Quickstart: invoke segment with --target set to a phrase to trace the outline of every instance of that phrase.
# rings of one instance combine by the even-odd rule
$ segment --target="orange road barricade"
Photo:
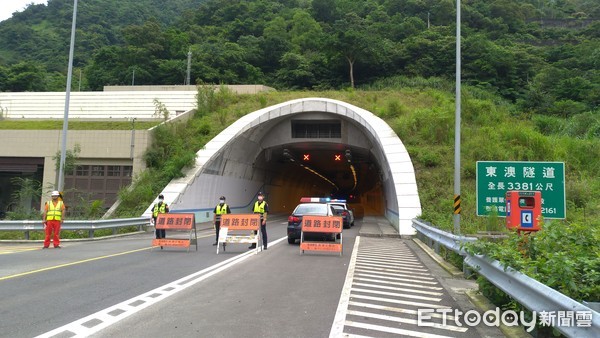
[[[226,244],[233,243],[256,244],[256,249],[255,254],[258,253],[262,245],[260,245],[260,214],[223,214],[221,217],[220,229],[218,238],[217,255],[219,252],[220,244],[223,243],[223,251],[225,251]]]
[[[318,251],[339,252],[341,257],[343,250],[343,240],[342,236],[343,220],[341,216],[312,216],[304,215],[302,221],[302,226],[300,242],[300,247],[302,251],[302,255],[306,251]],[[332,234],[335,238],[334,242],[320,241],[305,241],[304,239],[305,233],[313,233]]]
[[[163,229],[167,230],[167,236],[173,233],[170,231],[187,232],[188,238],[173,238],[153,239],[152,244],[153,247],[161,246],[161,250],[163,246],[178,247],[182,247],[187,248],[188,253],[191,245],[196,245],[196,252],[198,249],[197,237],[195,221],[195,217],[193,213],[168,213],[164,214],[159,214],[155,226],[156,229]]]

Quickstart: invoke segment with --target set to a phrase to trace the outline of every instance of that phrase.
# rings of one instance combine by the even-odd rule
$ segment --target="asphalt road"
[[[0,254],[0,330],[2,336],[19,337],[37,336],[220,263],[248,252],[246,244],[229,244],[226,252],[215,253],[213,229],[198,232],[199,240],[198,252],[192,245],[190,252],[178,248],[150,249],[151,234],[88,242],[62,242],[63,249],[42,249]],[[263,327],[258,333],[297,333],[305,329],[310,336],[323,336],[328,334],[344,280],[350,255],[341,256],[329,253],[300,255],[299,245],[289,245],[285,239],[256,255],[250,254],[243,262],[210,276],[192,287],[131,316],[126,324],[117,325],[101,331],[100,335],[122,336],[124,331],[129,336],[197,336],[196,328],[211,336],[218,336],[225,326],[227,335],[246,334],[249,328],[238,325],[242,320],[252,327]],[[285,217],[272,217],[268,225],[270,242],[285,238]],[[147,323],[156,323],[159,317],[165,332],[146,332]],[[345,248],[350,248],[356,233],[356,228],[345,231]],[[31,244],[2,244],[0,248],[9,246],[15,250],[30,248]],[[226,326],[217,325],[207,330],[206,322],[216,324],[221,322]],[[243,280],[243,287],[233,285]],[[194,311],[184,311],[194,305]],[[187,322],[185,326],[177,321]]]
[[[153,233],[87,242],[62,242],[63,249],[41,250],[41,245],[0,243],[0,337],[71,336],[120,337],[328,337],[336,320],[340,331],[379,337],[398,336],[398,332],[460,337],[499,336],[497,332],[474,330],[455,332],[447,329],[418,327],[414,322],[415,314],[405,318],[388,315],[391,307],[400,312],[411,311],[397,308],[417,308],[423,302],[439,301],[441,305],[465,309],[465,302],[459,303],[441,287],[436,278],[448,289],[447,283],[432,275],[416,256],[414,246],[399,239],[356,239],[362,222],[358,219],[354,228],[344,230],[344,253],[308,252],[302,254],[298,244],[288,245],[285,232],[286,216],[270,217],[268,228],[270,243],[269,249],[255,254],[249,251],[246,244],[228,244],[226,252],[215,253],[213,228],[198,231],[199,242],[198,251],[174,248],[150,249]],[[356,273],[355,281],[347,282],[350,272]],[[398,278],[399,282],[390,282],[390,278]],[[383,279],[378,281],[380,271]]]

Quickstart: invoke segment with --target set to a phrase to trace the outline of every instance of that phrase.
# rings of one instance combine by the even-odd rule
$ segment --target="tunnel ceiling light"
[[[307,166],[301,166],[305,169],[319,177],[332,185],[336,190],[340,190],[339,189],[335,183],[330,180],[314,170]]]
[[[350,168],[350,169],[352,173],[354,181],[354,185],[352,189],[352,190],[356,189],[357,183],[357,178],[356,171],[353,165],[351,163]]]

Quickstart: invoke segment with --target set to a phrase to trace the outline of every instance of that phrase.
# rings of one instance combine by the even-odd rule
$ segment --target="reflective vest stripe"
[[[46,220],[61,220],[62,218],[62,210],[63,202],[59,200],[55,206],[52,201],[48,201],[47,203],[48,209],[46,215]]]

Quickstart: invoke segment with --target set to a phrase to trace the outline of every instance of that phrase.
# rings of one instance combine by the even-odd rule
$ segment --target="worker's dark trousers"
[[[265,247],[266,249],[268,241],[267,238],[266,221],[265,224],[262,224],[261,222],[261,237],[263,245],[264,249]]]
[[[156,239],[161,239],[166,238],[166,230],[164,229],[156,229],[157,222],[157,218],[154,218],[154,223],[155,229]]]
[[[219,243],[218,242],[220,227],[220,221],[216,221],[215,223],[215,227],[216,235],[215,243]]]
[[[266,224],[263,225],[261,221],[260,232],[261,230],[261,240],[263,244],[263,247],[266,248],[268,242],[267,237]],[[253,244],[248,248],[255,248],[256,246],[257,245]],[[253,233],[256,233],[254,230]]]

